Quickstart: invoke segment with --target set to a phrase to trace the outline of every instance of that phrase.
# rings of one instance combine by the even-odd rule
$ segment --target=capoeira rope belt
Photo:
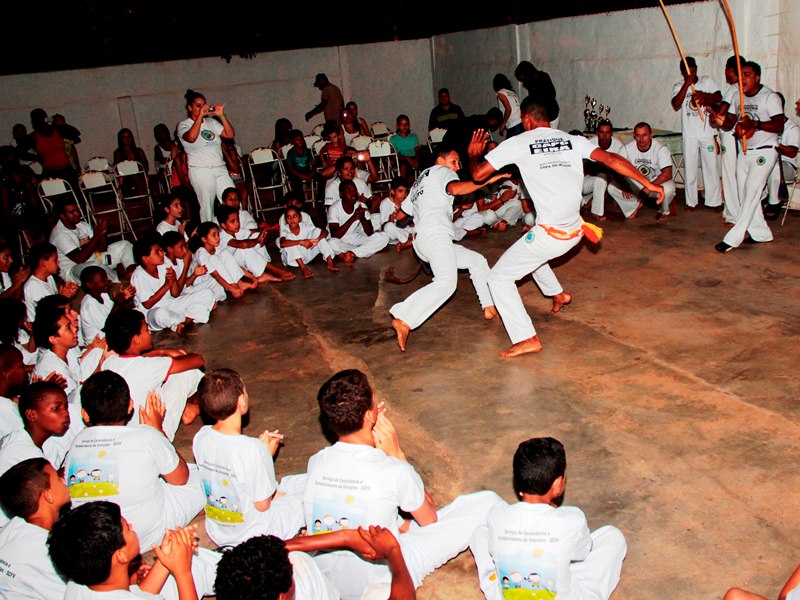
[[[213,169],[226,167],[224,163],[221,164],[217,165],[188,165],[189,168],[202,169]]]
[[[599,227],[593,224],[584,222],[579,229],[568,232],[552,227],[541,224],[539,225],[547,234],[555,239],[564,241],[573,239],[583,234],[591,243],[598,243],[602,238],[603,234],[603,230]]]

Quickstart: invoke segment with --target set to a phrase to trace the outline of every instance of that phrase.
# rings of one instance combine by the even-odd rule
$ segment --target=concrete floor
[[[398,429],[403,448],[440,505],[461,493],[490,488],[512,502],[511,458],[518,443],[533,436],[555,436],[566,445],[569,468],[566,503],[582,507],[592,528],[611,523],[623,529],[630,547],[615,598],[720,598],[727,587],[737,584],[774,597],[800,558],[796,459],[800,450],[798,351],[800,280],[795,262],[800,238],[800,218],[789,216],[785,227],[773,223],[776,242],[718,254],[713,247],[725,233],[719,214],[706,209],[684,214],[681,201],[681,215],[663,224],[655,222],[653,209],[643,209],[636,221],[626,222],[612,209],[599,250],[581,244],[555,271],[575,301],[555,317],[547,314],[551,304],[528,279],[520,289],[544,345],[542,353],[503,361],[496,354],[510,344],[500,323],[484,321],[466,273],[460,277],[457,295],[410,337],[407,353],[399,353],[388,315],[389,307],[428,281],[424,275],[402,287],[381,280],[383,269],[394,264],[404,274],[416,264],[410,251],[398,255],[393,248],[329,275],[322,263],[311,264],[315,279],[268,286],[219,308],[208,325],[193,328],[183,341],[169,333],[160,337],[160,345],[182,345],[205,356],[208,368],[231,367],[243,374],[251,397],[250,436],[270,427],[286,432],[286,443],[275,464],[278,476],[304,471],[308,457],[326,444],[317,420],[316,392],[326,378],[345,367],[365,370]],[[423,599],[482,598],[468,551],[429,577],[417,594]],[[521,233],[516,229],[467,241],[465,245],[484,254],[491,265]],[[187,457],[199,422],[179,433],[175,443]]]

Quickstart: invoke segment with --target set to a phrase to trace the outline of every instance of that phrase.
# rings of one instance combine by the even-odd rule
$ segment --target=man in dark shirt
[[[451,103],[449,91],[447,88],[441,88],[438,93],[439,103],[430,113],[428,129],[443,128],[449,130],[456,123],[466,118],[460,106]]]
[[[556,91],[549,75],[545,72],[537,70],[533,64],[528,61],[521,61],[514,71],[515,78],[520,81],[531,99],[536,102],[544,105],[548,113],[550,119],[551,127],[557,128],[560,109],[556,99]]]

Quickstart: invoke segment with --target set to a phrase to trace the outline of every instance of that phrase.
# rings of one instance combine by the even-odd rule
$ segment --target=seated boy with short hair
[[[194,527],[167,532],[160,546],[152,546],[158,560],[137,588],[130,587],[129,564],[140,555],[140,545],[137,533],[122,516],[118,505],[109,502],[102,501],[88,503],[69,512],[54,524],[48,538],[49,553],[53,563],[61,574],[68,578],[65,600],[100,600],[104,598],[156,598],[170,573],[177,583],[179,600],[197,600],[198,596],[194,584],[191,568],[194,545]]]
[[[255,535],[271,534],[285,539],[294,536],[303,525],[302,491],[305,479],[305,475],[284,477],[279,487],[275,477],[273,458],[283,436],[276,432],[264,431],[258,438],[242,435],[242,419],[249,409],[249,399],[244,383],[238,373],[229,369],[218,369],[205,375],[197,389],[201,410],[215,421],[214,425],[202,427],[194,437],[193,451],[202,479],[205,494],[206,532],[217,545],[236,545]]]
[[[514,486],[520,502],[511,505],[501,502],[490,511],[487,524],[477,529],[471,540],[471,549],[476,561],[481,588],[487,600],[528,597],[533,598],[556,597],[560,600],[583,598],[608,599],[618,584],[627,546],[623,534],[614,526],[604,526],[590,533],[584,513],[577,507],[558,505],[565,489],[566,458],[563,444],[552,438],[534,438],[520,444],[513,458]]]
[[[104,337],[103,328],[108,315],[113,311],[126,307],[137,290],[129,284],[123,284],[113,298],[109,295],[111,282],[106,271],[98,266],[89,266],[82,270],[80,275],[81,287],[85,294],[80,305],[80,325],[84,338],[91,341],[97,336]]]

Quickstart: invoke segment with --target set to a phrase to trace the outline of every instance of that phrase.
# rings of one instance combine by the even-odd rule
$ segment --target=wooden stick
[[[676,32],[663,0],[659,0],[662,10],[667,21],[682,60],[686,74],[691,77],[691,73],[688,65],[680,42]],[[701,105],[697,109],[702,122],[705,122],[705,117]],[[695,87],[693,83],[691,85],[692,95],[695,96]]]
[[[722,0],[723,5],[731,30],[734,54],[736,58],[738,78],[738,83],[740,103],[740,117],[744,118],[745,114],[744,101],[744,94],[742,78],[742,74],[741,59],[738,46],[738,41],[732,13],[728,4],[727,0]],[[747,154],[747,137],[741,138],[743,154]]]

